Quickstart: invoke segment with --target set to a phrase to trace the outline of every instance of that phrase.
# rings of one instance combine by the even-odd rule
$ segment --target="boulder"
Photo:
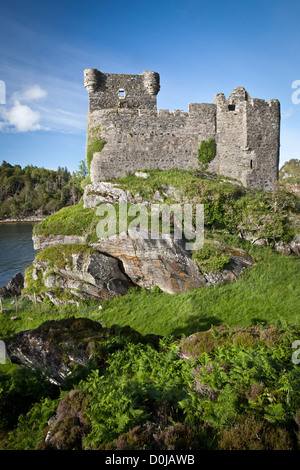
[[[291,254],[292,252],[290,245],[281,241],[274,243],[274,247],[277,252],[287,256]]]
[[[7,358],[12,362],[27,367],[32,370],[37,369],[42,370],[47,376],[49,381],[57,385],[62,384],[72,373],[74,366],[88,367],[92,358],[101,366],[107,360],[107,349],[101,349],[101,343],[114,337],[128,339],[135,343],[151,343],[157,346],[160,337],[153,335],[144,336],[127,326],[122,328],[115,326],[104,328],[99,322],[84,318],[71,317],[67,319],[46,321],[36,329],[19,332],[5,341]],[[120,341],[120,347],[124,344]]]
[[[0,297],[6,298],[20,295],[22,290],[24,286],[24,278],[22,274],[21,273],[17,273],[4,287],[0,288]]]
[[[254,265],[254,261],[247,251],[219,242],[215,242],[214,245],[220,248],[228,255],[230,259],[230,263],[224,266],[224,268],[218,272],[214,273],[210,272],[205,272],[204,275],[209,285],[214,285],[225,282],[235,282],[244,270],[248,267]]]
[[[32,370],[39,369],[43,371],[52,383],[60,384],[72,373],[72,369],[75,365],[88,366],[91,353],[91,343],[97,338],[101,338],[105,335],[105,331],[100,324],[91,320],[80,318],[78,319],[72,318],[56,321],[48,321],[44,323],[36,329],[19,332],[11,338],[5,341],[7,356],[9,360],[22,366],[26,366]]]

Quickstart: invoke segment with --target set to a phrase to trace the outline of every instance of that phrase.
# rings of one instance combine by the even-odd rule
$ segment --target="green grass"
[[[18,332],[36,328],[47,320],[57,320],[74,316],[78,317],[84,315],[93,317],[92,313],[95,311],[95,301],[86,302],[82,302],[80,308],[78,308],[73,304],[69,304],[59,308],[53,305],[47,298],[42,302],[37,302],[36,305],[26,297],[20,297],[16,308],[13,298],[2,300],[3,308],[4,311],[0,314],[0,339],[6,338],[11,336]]]
[[[94,209],[83,208],[83,202],[76,205],[66,207],[48,217],[43,221],[35,225],[33,235],[41,235],[46,237],[50,235],[60,234],[63,235],[83,235],[88,232],[92,224],[94,217]]]
[[[213,179],[209,179],[202,176],[195,171],[189,170],[172,169],[163,171],[159,170],[148,170],[144,170],[150,177],[146,179],[137,177],[133,174],[130,174],[122,178],[113,180],[113,182],[117,184],[123,189],[129,190],[133,194],[140,193],[143,197],[147,197],[151,198],[157,190],[161,191],[164,186],[172,186],[178,189],[184,195],[191,197],[195,197],[204,194],[212,194],[215,192],[223,191],[229,194],[240,195],[240,189],[230,183],[221,181],[221,177],[216,177]]]

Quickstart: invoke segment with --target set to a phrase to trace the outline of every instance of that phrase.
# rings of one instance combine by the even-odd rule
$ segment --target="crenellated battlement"
[[[271,189],[273,184],[278,178],[280,120],[280,105],[278,100],[269,100],[253,99],[243,87],[236,87],[228,98],[222,92],[215,95],[214,103],[190,103],[187,112],[176,110],[157,110],[156,97],[160,88],[159,73],[146,71],[138,75],[102,73],[96,69],[85,69],[84,74],[84,84],[89,94],[88,133],[87,141],[88,145],[91,138],[106,142],[101,151],[94,153],[90,168],[90,175],[93,183],[124,176],[129,173],[144,169],[192,168],[198,166],[198,150],[201,140],[215,139],[217,152],[215,158],[209,165],[207,170],[214,173],[222,174],[241,181],[248,188]]]

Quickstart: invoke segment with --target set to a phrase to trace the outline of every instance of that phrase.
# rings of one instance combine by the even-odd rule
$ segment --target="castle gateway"
[[[207,171],[227,176],[238,180],[246,187],[253,189],[271,190],[273,184],[278,178],[280,122],[280,105],[278,100],[270,100],[252,99],[245,89],[241,87],[235,88],[226,101],[224,94],[216,94],[213,104],[199,103],[188,104],[188,112],[163,110],[157,110],[156,97],[160,88],[159,74],[151,71],[146,71],[138,75],[102,73],[96,69],[85,69],[84,74],[84,84],[89,94],[88,131],[87,140],[87,158],[92,183],[97,183],[101,181],[122,177],[129,173],[145,169],[160,169],[164,170],[172,168],[187,169],[198,167],[198,148],[202,140],[216,139],[216,155],[208,165]]]

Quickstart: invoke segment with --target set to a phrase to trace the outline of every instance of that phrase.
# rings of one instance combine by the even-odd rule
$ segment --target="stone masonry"
[[[160,88],[159,74],[151,71],[146,71],[138,75],[102,73],[96,69],[85,69],[84,74],[84,84],[89,94],[87,148],[92,139],[97,139],[105,142],[101,152],[95,152],[90,166],[90,174],[92,183],[118,178],[142,169],[167,169],[174,168],[185,169],[196,168],[198,164],[198,150],[201,140],[216,139],[216,156],[208,166],[207,171],[237,179],[247,188],[269,190],[278,178],[280,119],[280,105],[278,100],[270,100],[252,99],[245,89],[241,87],[235,88],[227,100],[223,94],[217,94],[213,104],[197,103],[188,104],[188,112],[163,110],[157,110],[156,97]]]

